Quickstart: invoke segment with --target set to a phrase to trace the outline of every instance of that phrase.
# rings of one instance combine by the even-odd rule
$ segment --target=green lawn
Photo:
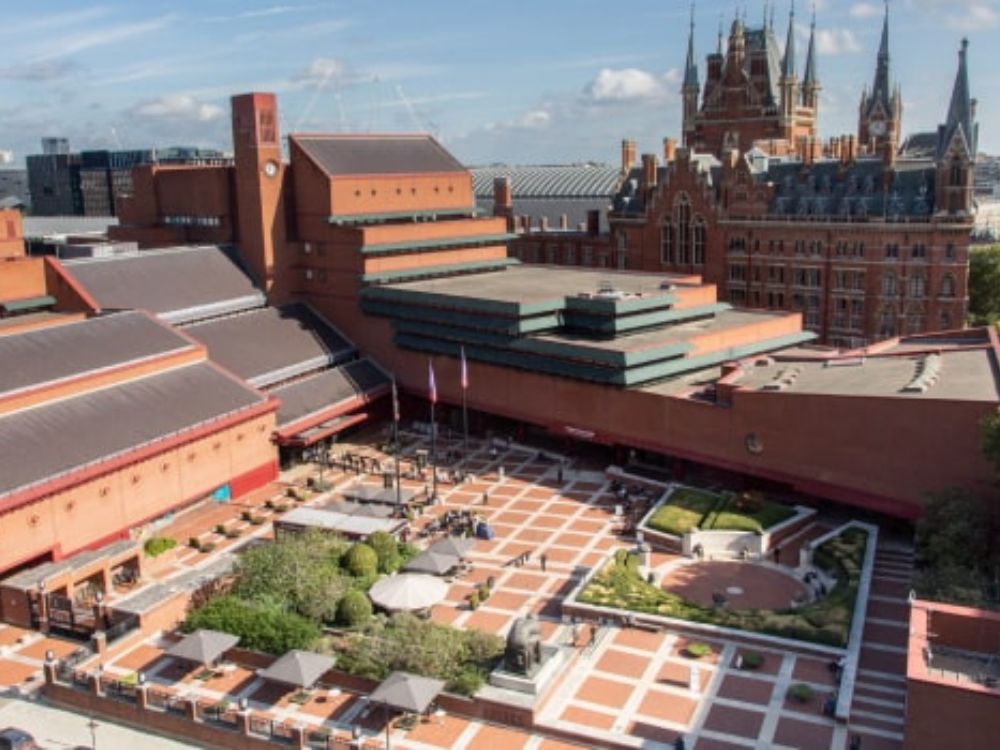
[[[764,499],[748,505],[746,509],[740,509],[739,496],[731,495],[725,496],[702,490],[680,487],[672,493],[667,503],[660,507],[645,524],[654,530],[679,536],[683,535],[694,529],[743,531],[759,533],[794,516],[795,510],[788,506]]]
[[[696,604],[648,583],[643,579],[636,566],[619,555],[594,577],[577,599],[582,603],[663,616],[841,647],[847,643],[867,541],[867,532],[852,528],[821,546],[815,553],[816,565],[837,578],[837,585],[824,599],[796,609],[770,610],[739,610],[717,609]]]
[[[682,487],[673,491],[668,502],[659,508],[646,523],[650,528],[670,534],[682,536],[698,526],[706,515],[721,501],[721,497],[713,493]]]

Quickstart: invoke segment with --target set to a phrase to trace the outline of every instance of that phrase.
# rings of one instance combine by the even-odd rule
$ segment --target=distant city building
[[[30,193],[28,183],[27,169],[0,169],[0,207],[13,207],[18,205],[30,208]]]
[[[44,137],[42,140],[42,155],[64,155],[70,153],[69,142],[67,138],[61,137]]]

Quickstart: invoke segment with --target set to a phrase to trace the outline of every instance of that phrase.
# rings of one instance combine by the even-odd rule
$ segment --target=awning
[[[443,600],[447,594],[448,586],[444,581],[428,575],[405,573],[381,579],[369,590],[369,596],[375,605],[391,611],[412,611],[426,609]]]
[[[181,659],[199,664],[206,665],[216,662],[227,651],[237,645],[240,637],[227,633],[203,629],[190,634],[165,652],[166,656]]]
[[[311,688],[323,674],[333,667],[335,661],[332,657],[312,652],[300,650],[294,650],[287,653],[276,661],[268,668],[258,673],[262,679],[303,688]]]
[[[430,546],[429,551],[441,554],[454,556],[459,558],[463,558],[476,546],[476,539],[468,537],[447,536]]]
[[[309,447],[320,441],[366,420],[369,415],[365,412],[338,417],[287,437],[278,436],[278,442],[282,445],[297,447]]]
[[[433,575],[444,575],[451,571],[461,563],[457,556],[438,553],[432,550],[428,550],[411,559],[404,567],[404,571],[420,573],[427,573]]]
[[[6,313],[14,313],[40,309],[56,305],[56,300],[53,296],[47,295],[11,300],[0,302],[0,310]]]
[[[389,675],[376,689],[369,697],[370,702],[379,703],[403,711],[420,714],[425,713],[433,702],[446,686],[444,681],[397,671]]]

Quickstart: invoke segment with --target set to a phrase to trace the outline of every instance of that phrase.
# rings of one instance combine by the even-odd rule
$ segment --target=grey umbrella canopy
[[[202,629],[190,634],[165,652],[167,656],[193,662],[204,665],[214,663],[228,650],[236,645],[240,640],[238,636],[216,631]]]
[[[476,543],[475,539],[467,537],[448,536],[432,545],[428,550],[440,554],[451,555],[460,558],[464,558],[468,552],[474,548]]]
[[[403,569],[408,572],[428,573],[434,575],[442,575],[447,573],[457,567],[460,561],[458,557],[439,553],[432,550],[428,550],[418,555],[408,562]]]
[[[276,661],[268,668],[260,672],[259,676],[263,679],[304,688],[312,687],[326,671],[333,667],[334,661],[333,657],[302,650],[294,650],[287,653]]]
[[[375,583],[368,593],[372,602],[378,606],[391,611],[412,611],[426,609],[443,600],[448,593],[448,585],[441,579],[421,574],[403,573],[384,578]]]
[[[383,704],[399,710],[415,713],[424,713],[445,687],[445,682],[437,679],[427,678],[403,672],[397,671],[389,675],[376,689],[370,696],[370,701]]]

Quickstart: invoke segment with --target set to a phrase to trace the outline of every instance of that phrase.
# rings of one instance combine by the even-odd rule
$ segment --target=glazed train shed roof
[[[266,299],[250,277],[237,263],[228,250],[217,245],[140,251],[134,254],[107,258],[63,261],[63,266],[105,310],[122,309],[144,309],[171,323],[183,323],[264,305]]]
[[[346,135],[329,134],[325,135],[292,135],[292,139],[328,176],[410,174],[453,172],[465,172],[466,168],[429,135]]]
[[[620,171],[616,168],[606,165],[583,164],[579,165],[503,166],[478,167],[472,169],[475,197],[483,199],[493,197],[493,185],[496,177],[509,177],[514,199],[535,198],[610,198],[618,188]]]
[[[120,455],[148,444],[259,404],[264,397],[208,363],[199,363],[90,393],[17,412],[0,418],[0,498],[9,493]]]

